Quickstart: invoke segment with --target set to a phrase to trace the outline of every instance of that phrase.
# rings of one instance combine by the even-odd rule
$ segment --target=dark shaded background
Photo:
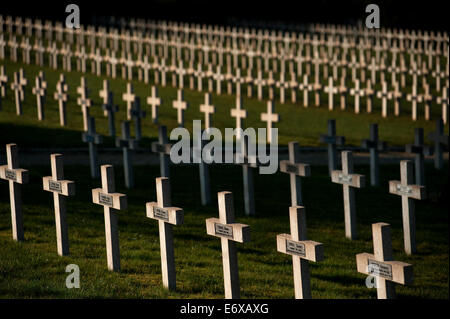
[[[124,17],[134,17],[230,25],[271,25],[278,27],[277,23],[281,21],[287,24],[299,25],[314,22],[345,24],[353,24],[360,20],[365,21],[365,6],[371,2],[380,5],[382,26],[399,27],[413,29],[440,30],[447,30],[448,20],[447,16],[448,12],[446,2],[434,0],[421,1],[389,0],[371,0],[367,1],[359,0],[334,1],[330,0],[274,0],[270,1],[238,0],[153,0],[85,1],[44,1],[26,2],[18,0],[1,0],[0,13],[4,15],[10,14],[38,18],[65,21],[65,6],[70,3],[77,3],[80,7],[82,23],[94,23],[102,21],[98,18],[111,16]]]

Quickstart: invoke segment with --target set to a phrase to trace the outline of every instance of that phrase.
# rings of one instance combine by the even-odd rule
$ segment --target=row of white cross
[[[373,96],[379,98],[382,104],[381,112],[383,117],[387,117],[389,112],[389,101],[394,101],[394,112],[395,116],[400,116],[400,101],[403,96],[398,89],[398,84],[395,85],[393,90],[388,90],[387,82],[383,82],[383,87],[381,91],[372,90],[371,82],[367,79],[367,88],[360,88],[359,79],[355,83],[355,87],[349,90],[343,85],[335,87],[331,76],[328,85],[322,89],[328,96],[328,110],[334,110],[334,95],[339,95],[341,109],[346,109],[347,105],[346,93],[354,96],[354,110],[356,114],[360,113],[361,105],[361,99],[365,97],[367,113],[372,113]],[[429,92],[429,86],[425,84],[425,93],[419,95],[414,85],[412,93],[406,95],[407,100],[411,102],[411,112],[413,121],[418,119],[418,104],[423,102],[425,119],[430,121],[432,102],[442,105],[442,118],[445,125],[447,123],[448,115],[448,89],[444,88],[442,95],[434,98]],[[123,100],[127,105],[127,120],[134,119],[137,125],[136,132],[137,140],[141,137],[140,119],[146,116],[145,112],[141,110],[140,98],[134,94],[132,83],[127,83],[127,90],[122,96]],[[111,136],[115,136],[114,114],[118,109],[112,99],[112,93],[109,89],[109,82],[104,80],[103,89],[98,93],[103,100],[103,108],[107,117],[108,115]],[[16,99],[16,111],[18,115],[22,115],[22,104],[24,97],[24,88],[28,82],[22,68],[19,73],[14,73],[14,81],[11,85],[11,89],[15,92]],[[47,85],[42,70],[37,77],[33,91],[37,99],[38,117],[40,121],[44,118],[44,107]],[[84,128],[87,131],[87,119],[89,115],[88,108],[92,105],[92,101],[88,98],[89,90],[86,85],[86,80],[82,76],[81,85],[76,89],[79,96],[76,103],[82,108]],[[58,100],[60,112],[60,122],[62,126],[66,126],[65,107],[68,97],[67,91],[68,87],[62,74],[58,83],[54,98]],[[267,105],[267,113],[261,114],[261,120],[267,122],[268,140],[272,138],[271,131],[274,123],[279,122],[279,117],[274,111],[274,103],[271,99]],[[179,126],[184,127],[184,111],[188,108],[188,103],[184,101],[183,89],[178,89],[177,100],[173,101],[173,106],[177,111],[177,119]],[[236,108],[231,110],[231,116],[236,118],[236,128],[242,127],[242,119],[246,118],[246,111],[242,109],[242,101],[240,92],[240,82],[236,86],[237,91]],[[155,125],[158,121],[158,108],[161,104],[161,100],[158,96],[157,87],[153,86],[151,90],[152,95],[147,98],[147,104],[151,106],[152,120]],[[200,106],[200,112],[205,113],[205,128],[211,127],[211,115],[215,113],[215,107],[211,104],[211,93],[205,93],[205,103]],[[309,89],[313,90],[313,85],[308,84],[306,74],[305,81],[299,85],[303,92],[303,103],[306,108],[309,104]],[[1,97],[5,98],[8,79],[3,65],[0,69],[0,81]],[[320,95],[315,91],[316,106],[320,105]],[[281,96],[284,96],[284,90],[280,89]]]
[[[289,145],[289,160],[280,163],[281,171],[290,174],[292,204],[289,210],[291,234],[281,234],[277,236],[277,251],[293,256],[294,282],[296,298],[311,298],[311,294],[308,261],[318,262],[324,259],[323,244],[306,239],[306,218],[304,206],[302,206],[300,176],[310,176],[309,164],[299,163],[298,143],[292,141]],[[209,235],[221,238],[222,248],[225,298],[239,298],[239,281],[237,255],[235,242],[244,243],[250,241],[250,226],[234,222],[233,196],[231,192],[218,192],[219,218],[210,218],[206,220],[206,228]],[[384,223],[372,224],[374,254],[357,254],[357,267],[359,272],[375,276],[377,281],[378,298],[393,298],[395,294],[393,283],[408,284],[412,282],[412,265],[393,260],[389,225]],[[183,225],[183,209],[172,206],[169,177],[156,178],[157,201],[146,203],[147,217],[158,220],[159,226],[163,285],[170,289],[176,289],[176,282],[172,225]],[[105,227],[108,270],[120,271],[120,260],[118,230],[118,211],[127,209],[127,196],[115,191],[114,171],[112,165],[101,165],[102,188],[92,189],[92,202],[104,206]],[[62,154],[51,154],[52,176],[43,177],[43,189],[53,193],[54,201],[58,254],[64,256],[69,254],[68,226],[66,220],[66,210],[65,197],[75,195],[75,182],[64,179],[63,158]],[[406,254],[416,253],[415,236],[414,199],[423,199],[425,195],[425,186],[413,185],[412,163],[408,161],[401,161],[401,181],[390,181],[388,192],[402,196],[404,241]],[[17,144],[6,145],[7,165],[0,166],[0,178],[10,181],[10,192],[13,240],[24,241],[20,185],[28,182],[28,171],[20,168]],[[364,176],[353,173],[353,157],[351,151],[343,151],[342,156],[342,170],[332,170],[332,181],[343,185],[346,236],[351,239],[356,239],[355,205],[354,188],[364,187],[365,181]]]
[[[250,42],[261,44],[265,42],[272,44],[274,50],[281,48],[287,50],[299,42],[312,43],[316,45],[325,44],[328,40],[332,43],[342,41],[346,46],[351,44],[354,38],[368,39],[386,43],[388,47],[398,42],[402,48],[406,46],[410,49],[419,51],[421,46],[433,51],[435,43],[439,50],[442,43],[448,43],[448,36],[446,32],[437,32],[382,29],[374,31],[366,28],[335,27],[331,26],[326,27],[318,25],[311,30],[304,33],[248,29],[227,28],[214,26],[191,26],[187,24],[172,22],[166,23],[165,21],[141,23],[139,27],[129,24],[127,28],[123,28],[120,35],[116,28],[113,32],[107,33],[104,27],[83,26],[75,30],[63,27],[62,23],[56,22],[54,27],[52,21],[46,21],[44,26],[38,18],[34,23],[28,18],[24,24],[21,17],[16,17],[15,21],[9,16],[4,19],[0,15],[0,32],[4,29],[3,24],[9,33],[14,32],[22,36],[24,26],[28,37],[34,35],[40,39],[42,38],[42,30],[46,30],[46,39],[52,41],[55,33],[57,41],[63,41],[64,33],[68,42],[73,43],[73,35],[76,34],[79,44],[83,44],[86,36],[91,44],[99,40],[105,47],[107,40],[112,40],[115,44],[120,40],[127,42],[127,48],[129,48],[130,39],[137,42],[143,42],[149,35],[157,38],[166,40],[186,38],[192,37],[193,42],[201,43],[224,41],[232,42],[234,46],[238,44],[248,48]]]

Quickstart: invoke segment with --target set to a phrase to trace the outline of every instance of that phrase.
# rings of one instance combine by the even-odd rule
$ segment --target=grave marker
[[[184,219],[184,213],[181,208],[173,207],[171,205],[171,191],[169,178],[165,177],[156,178],[156,184],[157,202],[150,202],[146,203],[146,209],[147,217],[158,220],[159,227],[160,247],[163,286],[173,291],[176,287],[176,278],[174,254],[172,226],[173,225],[177,226],[182,224]]]
[[[237,253],[236,246],[236,242],[244,243],[250,241],[250,226],[234,222],[234,213],[233,196],[231,192],[225,192],[218,192],[219,218],[210,218],[206,220],[206,224],[207,234],[213,236],[221,238],[222,254],[224,279],[225,297],[227,299],[240,299],[238,266]]]
[[[332,170],[332,182],[343,185],[344,204],[345,224],[345,231],[346,237],[352,240],[357,239],[356,210],[355,197],[354,188],[361,188],[365,187],[365,176],[353,173],[353,154],[349,151],[342,151],[342,171],[338,170]]]
[[[289,160],[285,160],[280,162],[280,171],[284,173],[288,173],[290,176],[291,205],[292,206],[303,206],[303,200],[301,182],[301,177],[305,177],[310,176],[310,168],[309,164],[300,163],[300,151],[299,146],[297,142],[289,142],[288,146],[289,150]]]
[[[277,235],[277,251],[285,254],[292,255],[293,271],[295,294],[295,299],[311,299],[309,266],[308,261],[318,262],[323,260],[323,244],[309,240],[307,240],[306,225],[306,215],[304,207],[300,206],[294,206],[289,208],[290,224],[290,234],[281,234]]]
[[[59,81],[56,86],[56,90],[54,93],[54,99],[58,101],[59,111],[60,125],[65,127],[67,123],[66,118],[66,104],[68,100],[68,96],[66,88],[67,85],[63,82]]]
[[[130,131],[130,124],[128,121],[122,122],[122,138],[116,138],[116,147],[122,148],[123,152],[123,161],[125,181],[125,186],[129,189],[134,187],[134,181],[132,159],[132,155],[131,151],[137,148],[136,140],[131,138]]]
[[[401,176],[401,181],[389,181],[389,192],[392,194],[402,196],[402,214],[404,238],[404,242],[405,252],[409,255],[416,252],[415,231],[415,206],[414,199],[423,200],[426,196],[426,190],[424,186],[417,185],[413,185],[413,179],[412,162],[404,160],[400,162]]]
[[[178,89],[180,90],[177,90],[177,100],[173,101],[172,103],[173,109],[174,107],[177,111],[177,120],[179,127],[184,127],[184,112],[188,107],[188,103],[184,101],[184,93],[182,89]]]
[[[242,99],[239,95],[236,98],[236,108],[230,110],[230,116],[236,118],[236,127],[237,131],[236,138],[239,139],[241,138],[241,133],[242,123],[242,119],[245,119],[247,116],[247,111],[244,109],[242,109]]]
[[[204,127],[206,131],[207,130],[211,127],[212,123],[211,115],[215,113],[215,107],[212,103],[211,98],[211,94],[209,93],[205,93],[204,104],[200,104],[200,113],[204,113],[205,119],[205,123]]]
[[[102,165],[101,170],[102,188],[92,189],[92,193],[93,203],[104,206],[105,230],[107,261],[108,269],[112,271],[120,271],[120,256],[119,247],[118,224],[118,210],[123,210],[127,208],[127,198],[125,194],[117,193],[115,192],[114,169],[112,165]]]
[[[356,255],[357,270],[361,273],[375,277],[376,281],[377,295],[378,299],[391,299],[395,298],[395,290],[394,283],[398,283],[403,285],[407,285],[413,283],[413,267],[409,264],[393,260],[390,225],[385,223],[376,223],[372,225],[372,231],[374,254],[362,253]]]
[[[21,97],[23,90],[22,84],[20,83],[19,76],[17,72],[14,72],[14,81],[15,82],[11,83],[11,88],[15,93],[16,115],[22,115],[22,102]]]
[[[115,113],[119,111],[118,105],[115,105],[113,101],[113,92],[109,91],[108,90],[108,94],[106,100],[102,106],[102,108],[106,114],[108,118],[109,135],[112,137],[116,137],[115,120]]]
[[[86,85],[86,81],[84,77],[81,77],[81,84],[77,89],[77,93],[81,95],[77,98],[77,104],[82,108],[83,122],[83,127],[84,131],[88,131],[89,110],[88,108],[91,107],[92,103],[91,99],[88,98],[89,91]]]
[[[130,120],[131,120],[131,112],[132,106],[135,100],[136,96],[133,92],[133,86],[131,83],[127,83],[127,91],[121,95],[124,102],[126,102],[127,106],[127,119]]]
[[[430,147],[424,144],[424,132],[423,128],[415,128],[414,133],[414,144],[407,144],[405,148],[406,153],[415,154],[415,180],[417,185],[425,186],[425,175],[424,160],[424,156],[431,155],[432,151]]]
[[[385,142],[379,140],[378,133],[378,124],[370,124],[370,138],[363,140],[362,145],[363,149],[369,149],[370,153],[370,168],[371,178],[370,178],[372,186],[379,186],[379,151],[385,151],[387,147]]]
[[[35,87],[32,88],[32,92],[35,96],[36,94],[37,106],[38,120],[41,121],[44,119],[44,99],[46,92],[45,88],[42,86],[40,77],[36,77],[35,82]]]
[[[160,172],[161,177],[170,177],[170,154],[171,144],[168,143],[167,130],[167,126],[159,126],[158,131],[159,131],[158,142],[152,142],[151,147],[152,152],[160,154]]]
[[[8,180],[9,182],[10,201],[12,226],[12,236],[15,241],[23,241],[24,239],[22,206],[21,189],[21,184],[27,184],[29,179],[29,174],[28,170],[20,169],[19,166],[18,148],[16,144],[7,144],[6,147],[7,165],[0,166],[0,179]]]
[[[434,142],[435,146],[434,147],[434,164],[436,169],[442,169],[443,167],[443,150],[442,146],[444,146],[448,147],[449,143],[449,135],[445,135],[444,132],[444,128],[442,119],[437,119],[436,122],[436,128],[434,132],[432,132],[428,135],[428,139]]]
[[[43,189],[53,193],[55,215],[57,246],[58,255],[63,256],[69,255],[69,243],[66,213],[67,213],[66,200],[65,196],[71,196],[75,195],[75,184],[73,181],[65,180],[64,177],[63,154],[51,154],[50,158],[51,160],[51,166],[52,174],[51,176],[43,177]]]
[[[320,142],[328,144],[328,161],[329,173],[331,177],[331,172],[337,168],[337,150],[336,145],[345,145],[345,137],[341,136],[336,136],[336,121],[333,119],[328,120],[328,135],[322,134],[320,137]]]
[[[161,104],[162,103],[161,98],[158,97],[158,90],[156,86],[152,86],[151,89],[151,96],[147,97],[147,104],[151,106],[152,120],[153,124],[158,124],[158,109]]]
[[[141,118],[146,118],[146,112],[141,109],[140,97],[136,96],[135,100],[132,106],[131,113],[131,117],[134,121],[135,123],[134,128],[135,126],[135,137],[138,142],[142,137],[141,120]]]
[[[261,113],[260,120],[267,123],[267,140],[270,145],[272,143],[273,133],[272,134],[273,123],[275,123],[279,122],[280,118],[280,117],[277,113],[273,113],[275,112],[275,104],[273,100],[271,100],[267,102],[267,112],[265,113]]]
[[[90,167],[91,173],[91,178],[97,178],[99,177],[98,154],[97,149],[97,145],[102,143],[103,139],[102,136],[96,133],[95,122],[95,117],[88,117],[88,130],[82,134],[82,138],[83,142],[85,142],[89,144]]]

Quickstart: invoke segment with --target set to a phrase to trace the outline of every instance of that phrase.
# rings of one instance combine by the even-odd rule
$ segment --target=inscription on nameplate
[[[286,166],[286,172],[289,173],[298,174],[298,170],[296,165],[291,164],[287,163]]]
[[[374,260],[369,259],[368,262],[368,273],[372,275],[382,277],[386,279],[392,280],[392,266],[388,264]]]
[[[169,219],[169,214],[168,210],[158,207],[153,207],[153,214],[154,218],[166,221],[170,220]]]
[[[306,256],[305,247],[306,246],[302,243],[297,242],[289,240],[286,240],[286,251],[292,254],[304,257]]]
[[[6,169],[5,172],[5,177],[6,179],[16,181],[16,172],[12,170],[8,169]]]
[[[50,179],[49,184],[49,190],[54,191],[60,193],[62,192],[62,187],[60,182],[51,181]]]
[[[215,234],[218,235],[230,238],[233,238],[233,230],[232,226],[230,226],[222,224],[215,223]]]
[[[101,193],[99,193],[99,203],[106,206],[113,206],[113,198],[112,196]]]
[[[352,183],[352,177],[351,175],[347,175],[339,174],[339,178],[338,176],[339,182],[348,184]]]
[[[412,188],[407,186],[399,185],[396,186],[397,191],[399,194],[408,195],[412,194]]]

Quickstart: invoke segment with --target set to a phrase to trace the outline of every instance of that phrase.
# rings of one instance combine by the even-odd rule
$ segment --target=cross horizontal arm
[[[295,163],[291,163],[290,161],[284,160],[280,162],[280,171],[285,173],[294,174],[300,176],[306,177],[310,176],[310,172],[311,172],[309,164]]]
[[[176,207],[159,207],[157,202],[147,202],[146,205],[146,211],[147,217],[152,219],[161,220],[170,224],[177,225],[181,225],[184,221],[184,213],[183,209]]]
[[[92,189],[92,193],[93,203],[100,205],[109,207],[118,210],[122,210],[127,208],[127,198],[125,194],[117,193],[105,193],[103,189],[102,188],[98,188],[96,189]]]
[[[389,193],[402,196],[406,196],[414,199],[421,200],[426,198],[426,190],[425,186],[415,185],[404,185],[399,181],[389,181]]]
[[[324,253],[323,244],[311,240],[295,241],[292,240],[292,236],[289,234],[278,234],[277,237],[277,250],[282,253],[295,256],[299,256],[305,259],[313,262],[317,262],[322,261],[324,257]]]
[[[224,224],[217,218],[210,218],[206,220],[206,224],[207,234],[213,236],[221,238],[226,238],[230,240],[238,242],[243,243],[250,241],[250,226],[248,225],[237,223]]]
[[[46,191],[53,192],[66,196],[71,196],[75,195],[75,183],[74,181],[64,180],[54,180],[52,176],[45,176],[47,177],[43,177],[43,189]]]
[[[365,187],[365,177],[364,175],[354,174],[346,175],[340,170],[334,170],[336,171],[332,171],[332,182],[335,183],[346,185],[357,188],[361,188]]]
[[[0,179],[9,180],[11,180],[19,184],[24,184],[28,183],[29,179],[29,174],[28,170],[22,169],[12,169],[8,168],[8,165],[2,165],[4,166],[0,166]]]
[[[413,283],[413,265],[398,261],[385,261],[381,262],[375,260],[375,255],[366,253],[356,254],[357,271],[367,275],[371,275],[384,278],[390,281],[401,284],[406,285]],[[373,270],[369,273],[369,262],[373,268],[373,266],[377,266],[378,270]]]

